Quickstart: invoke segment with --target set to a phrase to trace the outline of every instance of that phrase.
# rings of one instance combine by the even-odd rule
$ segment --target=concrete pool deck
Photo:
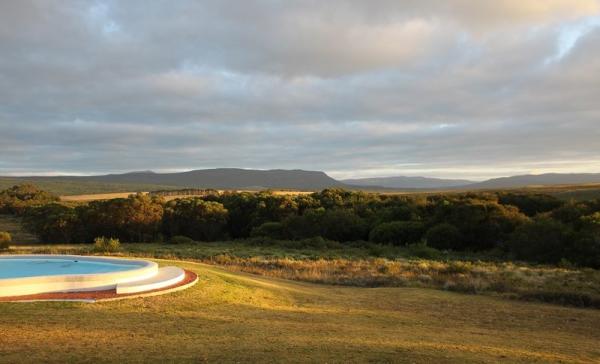
[[[198,278],[197,274],[188,270],[184,270],[185,276],[183,280],[173,285],[157,289],[135,293],[117,294],[116,289],[99,291],[75,292],[63,292],[39,294],[11,297],[0,297],[0,303],[20,302],[24,303],[31,302],[74,302],[93,303],[114,301],[126,299],[149,297],[167,294],[187,289],[193,286],[198,282]]]

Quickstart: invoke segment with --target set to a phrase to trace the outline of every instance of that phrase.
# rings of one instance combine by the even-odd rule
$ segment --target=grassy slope
[[[541,304],[522,303],[432,290],[408,288],[345,288],[279,280],[226,272],[210,266],[177,262],[162,262],[182,266],[198,272],[200,283],[188,290],[164,296],[100,304],[58,303],[0,304],[0,362],[149,362],[199,362],[203,361],[218,362],[356,362],[360,361],[441,362],[543,361],[590,362],[600,360],[600,311],[574,309]]]
[[[407,248],[390,246],[318,248],[288,246],[291,242],[279,242],[286,245],[264,245],[258,246],[242,241],[199,243],[174,245],[168,244],[132,243],[122,244],[122,250],[113,255],[166,259],[190,260],[221,266],[230,271],[239,271],[264,276],[316,283],[363,287],[397,287],[430,288],[472,294],[478,294],[529,301],[548,302],[565,305],[600,308],[600,270],[543,266],[480,259],[485,257],[445,255],[441,260],[415,258]],[[73,245],[51,245],[15,246],[8,252],[14,254],[95,254],[91,244]],[[379,256],[373,256],[375,249]]]

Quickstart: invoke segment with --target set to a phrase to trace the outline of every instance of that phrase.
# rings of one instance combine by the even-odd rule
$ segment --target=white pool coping
[[[95,291],[116,289],[118,284],[143,280],[155,276],[158,272],[158,264],[151,261],[136,259],[127,259],[111,257],[84,256],[74,255],[50,255],[37,254],[33,255],[1,255],[0,260],[17,259],[39,259],[74,260],[121,264],[139,266],[130,270],[115,272],[84,274],[75,274],[10,278],[0,279],[0,297],[20,296],[46,293],[69,292]]]

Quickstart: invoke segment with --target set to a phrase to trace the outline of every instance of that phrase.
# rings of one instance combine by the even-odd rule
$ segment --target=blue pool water
[[[133,264],[124,264],[92,261],[68,259],[0,259],[0,279],[11,278],[17,278],[39,276],[82,274],[89,274],[115,272],[125,271],[140,268],[141,265]]]

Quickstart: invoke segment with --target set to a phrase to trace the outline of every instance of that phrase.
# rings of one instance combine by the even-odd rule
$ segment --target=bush
[[[431,228],[426,232],[425,237],[428,246],[438,249],[442,249],[459,250],[463,248],[463,237],[458,228],[451,224],[447,223],[441,223]]]
[[[575,236],[566,247],[565,257],[564,260],[574,263],[579,266],[585,266],[600,269],[600,232],[596,229],[587,229],[576,233]]]
[[[343,246],[339,242],[325,239],[322,237],[318,236],[304,239],[297,241],[297,246],[301,248],[329,249],[341,248]]]
[[[565,255],[566,246],[574,239],[573,231],[567,225],[548,218],[541,218],[522,226],[515,230],[509,242],[509,250],[516,258],[543,263],[558,263]]]
[[[7,232],[0,232],[0,250],[8,250],[10,247],[10,243],[12,242],[12,238],[10,234]]]
[[[276,222],[267,222],[251,230],[251,237],[269,237],[275,239],[284,239],[284,228],[282,223]]]
[[[194,243],[194,240],[186,236],[181,235],[177,235],[172,237],[168,240],[169,245],[170,244],[189,244]]]
[[[379,225],[372,230],[369,236],[369,240],[376,243],[400,245],[406,245],[420,242],[423,235],[424,229],[423,223],[414,221],[394,221],[396,222],[384,223]]]
[[[119,239],[101,237],[97,237],[94,241],[94,251],[99,252],[115,252],[120,250],[120,243]]]
[[[321,231],[321,235],[327,239],[342,242],[361,240],[367,237],[368,227],[364,220],[355,214],[350,210],[335,209],[333,210],[329,210],[324,213],[320,221]]]
[[[25,184],[16,185],[6,190],[0,191],[0,213],[4,213],[21,215],[29,208],[42,206],[49,203],[59,201],[58,197],[45,191],[40,190],[33,185],[24,183]]]
[[[165,216],[164,223],[167,235],[185,235],[197,241],[215,241],[227,237],[226,225],[227,227],[228,211],[221,203],[209,201],[205,201],[198,198],[191,199],[182,199],[169,202],[165,210]]]
[[[499,204],[516,206],[519,210],[528,216],[532,217],[539,213],[549,212],[565,204],[560,200],[553,196],[541,194],[509,193],[499,194]]]
[[[422,243],[414,244],[409,245],[407,249],[407,253],[411,256],[420,258],[425,259],[431,259],[433,260],[440,259],[442,255],[440,251],[434,248],[428,246]]]

